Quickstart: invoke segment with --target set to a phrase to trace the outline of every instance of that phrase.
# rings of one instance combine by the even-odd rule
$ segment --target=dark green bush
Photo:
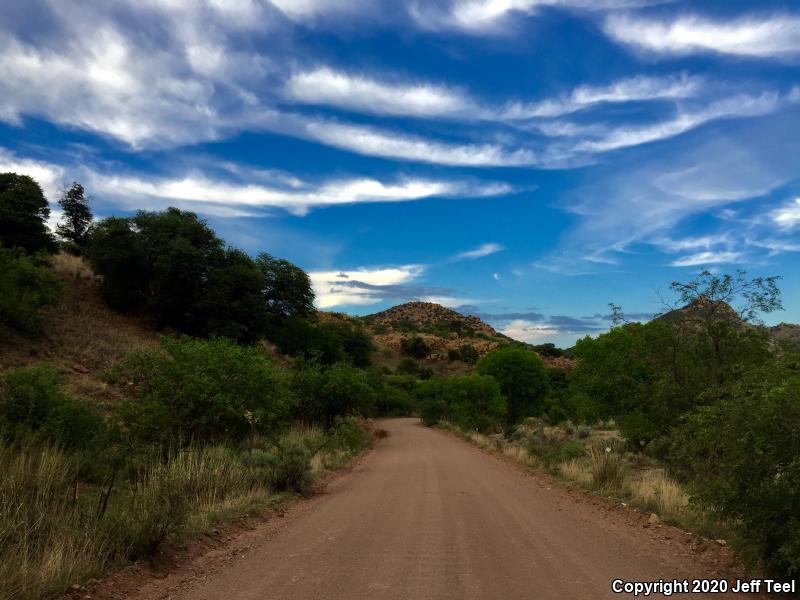
[[[269,478],[268,482],[271,489],[278,491],[290,491],[305,495],[310,494],[313,481],[311,467],[312,451],[299,440],[288,439],[270,455],[269,464]]]
[[[410,358],[421,359],[427,358],[430,353],[430,349],[422,337],[418,336],[414,336],[410,338],[403,338],[401,341],[401,352]]]
[[[101,416],[87,403],[69,396],[62,392],[59,386],[60,379],[56,370],[47,365],[42,364],[34,367],[17,369],[5,375],[1,409],[2,419],[0,425],[7,438],[16,439],[34,438],[50,442],[69,449],[86,448],[92,446],[102,433],[104,426]]]
[[[510,347],[494,349],[479,360],[476,369],[479,374],[493,377],[498,383],[507,403],[507,415],[506,422],[509,429],[524,418],[540,414],[544,407],[544,400],[547,396],[550,388],[547,373],[543,364],[535,353],[520,348]]]
[[[800,417],[800,370],[779,364],[753,371],[729,387],[717,403],[695,409],[673,437],[670,458],[676,470],[692,483],[693,499],[737,529],[748,546],[752,547],[767,566],[786,575],[795,576],[800,573]]]
[[[57,278],[49,266],[49,261],[45,254],[29,256],[18,250],[0,248],[0,323],[24,333],[33,334],[41,333],[43,326],[40,309],[46,306],[55,304],[58,300],[61,288]]]
[[[351,453],[355,453],[361,450],[364,446],[366,442],[366,435],[355,417],[348,417],[343,419],[337,424],[333,434],[336,444],[340,447],[346,449]]]
[[[462,345],[459,350],[460,355],[460,359],[464,362],[470,364],[476,364],[480,356],[474,346],[468,345]]]
[[[131,356],[124,367],[122,376],[129,379],[137,399],[125,412],[127,425],[135,436],[162,442],[176,439],[179,443],[228,439],[239,440],[254,432],[268,432],[286,421],[294,407],[287,376],[257,348],[240,346],[222,338],[208,340],[163,338],[161,351],[144,351]]]
[[[293,387],[299,400],[298,416],[308,422],[319,423],[331,428],[338,417],[360,414],[367,415],[374,411],[376,397],[374,389],[366,372],[345,363],[338,363],[328,368],[323,368],[318,363],[300,363],[293,377]]]
[[[38,183],[29,176],[12,173],[0,173],[0,245],[9,248],[20,248],[30,253],[55,250],[55,242],[46,225],[50,214],[48,203]]]
[[[434,379],[421,383],[416,390],[420,399],[423,422],[430,425],[441,419],[446,419],[466,430],[486,431],[496,424],[505,416],[506,406],[498,385],[493,378],[479,375],[471,375],[444,379]]]

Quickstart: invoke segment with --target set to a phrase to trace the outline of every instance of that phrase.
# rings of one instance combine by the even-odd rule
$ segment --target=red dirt
[[[730,550],[665,525],[647,526],[646,515],[554,485],[516,465],[471,446],[446,433],[419,426],[416,419],[392,419],[380,424],[390,433],[349,472],[332,480],[324,493],[290,506],[282,518],[273,518],[159,577],[114,588],[113,579],[89,593],[94,598],[225,600],[406,598],[411,599],[585,599],[633,597],[611,593],[611,580],[644,581],[703,578],[727,578],[731,583],[742,574]]]

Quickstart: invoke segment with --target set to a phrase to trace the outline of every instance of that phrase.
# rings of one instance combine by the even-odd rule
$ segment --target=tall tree
[[[88,240],[88,236],[93,217],[89,206],[89,202],[85,195],[85,190],[81,184],[74,182],[71,186],[63,192],[58,202],[63,211],[63,216],[56,229],[57,234],[63,239],[76,245],[82,249],[86,247]]]
[[[288,261],[275,258],[265,252],[257,257],[256,261],[264,276],[264,296],[268,312],[271,316],[279,321],[289,317],[299,317],[306,318],[311,317],[315,314],[314,301],[315,297],[309,277],[305,271]]]
[[[28,252],[36,252],[42,250],[53,250],[56,246],[46,224],[50,214],[47,201],[38,183],[29,176],[12,173],[0,173],[0,244],[9,248],[18,247]]]

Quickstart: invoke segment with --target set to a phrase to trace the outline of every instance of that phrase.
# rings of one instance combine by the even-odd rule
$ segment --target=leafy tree
[[[712,405],[699,407],[689,415],[674,437],[671,454],[673,465],[693,483],[693,498],[737,529],[769,567],[794,577],[800,573],[800,429],[800,373],[795,362],[788,361],[755,369],[736,382],[729,385],[719,401]]]
[[[185,331],[194,331],[195,309],[204,292],[204,283],[208,280],[211,270],[224,258],[224,244],[206,224],[193,213],[170,208],[163,212],[138,212],[131,223],[142,240],[149,266],[147,308],[154,315],[160,326],[170,325]]]
[[[94,271],[102,277],[102,289],[105,300],[113,308],[120,310],[131,310],[143,308],[147,303],[149,292],[150,266],[145,240],[134,230],[131,218],[110,217],[103,220],[92,229],[89,240],[89,258]]]
[[[342,349],[347,358],[354,366],[361,367],[368,367],[371,363],[371,356],[374,351],[374,346],[371,338],[362,326],[353,324],[345,321],[332,321],[318,325],[318,329],[323,335],[336,337],[340,341]]]
[[[506,414],[506,402],[502,395],[497,381],[492,377],[480,375],[465,376],[434,379],[421,383],[416,390],[421,402],[423,422],[430,425],[444,419],[449,420],[466,430],[486,431],[499,422]]]
[[[412,358],[421,359],[427,358],[430,353],[430,349],[422,337],[418,336],[414,336],[410,338],[403,338],[401,341],[401,352],[407,356]]]
[[[731,330],[742,329],[742,323],[760,323],[759,314],[783,309],[780,298],[781,293],[776,283],[782,278],[777,276],[748,279],[745,271],[739,269],[735,275],[725,274],[720,277],[706,270],[697,277],[685,283],[674,281],[670,286],[678,301],[665,302],[665,306],[672,311],[662,316],[675,324],[683,332],[690,330],[704,334],[709,339],[714,377],[717,383],[724,383],[726,354],[725,340],[730,337]]]
[[[282,353],[317,361],[323,365],[329,365],[346,360],[342,339],[334,332],[320,327],[302,317],[289,317],[267,332],[270,338],[278,347]]]
[[[549,357],[554,358],[560,357],[564,355],[564,350],[557,347],[552,343],[544,343],[531,347],[535,352],[541,356],[545,356]]]
[[[302,418],[310,422],[321,423],[330,429],[337,417],[357,414],[369,414],[373,411],[375,400],[375,392],[365,372],[346,363],[338,363],[325,370],[315,363],[301,364],[294,377],[294,388],[300,400],[299,411]]]
[[[10,249],[0,248],[0,323],[24,333],[34,334],[42,332],[42,323],[40,309],[46,306],[55,304],[59,298],[61,287],[49,264],[48,256],[40,254],[28,256],[19,249]]]
[[[38,183],[29,176],[12,173],[0,173],[0,245],[10,248],[18,247],[32,253],[43,250],[50,251],[55,250],[55,242],[47,227],[47,223],[50,213],[47,201]]]
[[[163,338],[161,351],[145,351],[134,354],[128,359],[122,373],[132,386],[138,402],[126,406],[125,420],[134,437],[163,443],[226,440],[240,440],[252,432],[269,432],[287,419],[294,407],[287,377],[255,347],[240,346],[223,338],[208,340]]]
[[[56,228],[57,234],[63,239],[81,249],[85,248],[88,242],[89,229],[93,218],[83,186],[74,181],[70,188],[64,190],[58,202],[63,211],[63,218]]]
[[[256,262],[263,275],[264,283],[263,293],[268,313],[277,321],[290,317],[312,318],[315,314],[314,301],[315,297],[308,274],[288,261],[275,258],[265,252],[256,257]]]
[[[503,347],[491,351],[478,361],[476,368],[479,374],[492,376],[498,383],[507,403],[507,414],[506,423],[509,428],[527,416],[533,416],[541,413],[549,390],[548,375],[542,362],[535,353],[515,347]]]
[[[261,293],[262,279],[260,270],[251,258],[241,250],[227,249],[219,262],[211,269],[196,308],[199,321],[197,331],[205,335],[215,335],[250,343],[258,340],[265,329],[266,315]]]

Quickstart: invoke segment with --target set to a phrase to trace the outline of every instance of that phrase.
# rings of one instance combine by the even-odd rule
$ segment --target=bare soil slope
[[[166,598],[201,600],[232,599],[370,599],[393,598],[424,599],[583,599],[612,598],[611,581],[616,578],[635,581],[734,576],[730,551],[664,525],[647,526],[646,517],[563,489],[441,431],[424,428],[413,419],[395,419],[382,424],[391,434],[350,473],[334,481],[325,493],[297,506],[280,519],[275,519],[260,537],[218,552],[190,568],[144,585],[132,598],[147,600]]]

